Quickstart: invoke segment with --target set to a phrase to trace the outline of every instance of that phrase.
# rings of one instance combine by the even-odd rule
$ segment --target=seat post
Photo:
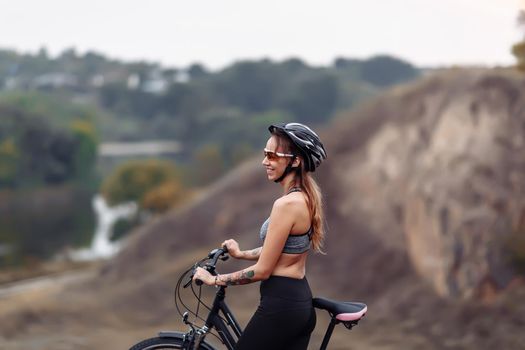
[[[332,317],[329,325],[326,332],[321,345],[320,350],[326,350],[327,348],[328,343],[330,339],[335,326],[339,321],[334,317]]]

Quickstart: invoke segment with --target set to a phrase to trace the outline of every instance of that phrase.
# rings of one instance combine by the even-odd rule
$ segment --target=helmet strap
[[[288,164],[283,173],[278,179],[274,180],[274,182],[279,183],[293,170],[292,165],[296,157],[295,154],[294,156]]]

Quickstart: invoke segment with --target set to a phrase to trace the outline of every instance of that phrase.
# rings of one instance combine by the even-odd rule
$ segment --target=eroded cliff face
[[[360,136],[354,126],[347,135],[363,139],[349,154],[340,140],[334,145],[340,153],[333,173],[348,196],[341,196],[341,205],[338,209],[342,215],[359,212],[383,241],[400,250],[406,249],[412,264],[419,275],[432,284],[437,293],[443,296],[476,297],[487,297],[506,287],[516,277],[504,248],[510,234],[522,230],[525,220],[525,81],[501,73],[456,71],[428,78],[416,86],[400,89],[389,96],[364,109],[358,117],[369,130],[367,137]]]

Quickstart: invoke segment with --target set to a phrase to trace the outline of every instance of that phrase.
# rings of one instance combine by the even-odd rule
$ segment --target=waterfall
[[[93,197],[92,203],[97,219],[97,224],[91,247],[75,251],[70,253],[70,259],[77,261],[83,261],[107,258],[111,257],[117,253],[121,246],[120,242],[111,242],[112,229],[117,220],[123,218],[131,218],[137,212],[137,205],[134,203],[127,203],[112,207],[109,207],[104,198],[99,193]]]

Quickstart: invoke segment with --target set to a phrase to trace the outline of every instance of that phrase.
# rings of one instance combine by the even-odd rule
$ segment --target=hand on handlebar
[[[215,277],[210,274],[207,270],[201,267],[197,267],[194,272],[193,276],[193,280],[197,282],[199,280],[203,282],[204,284],[212,286],[215,284]]]
[[[229,255],[233,257],[238,259],[242,257],[242,253],[239,247],[239,244],[233,239],[229,239],[224,241],[221,245],[221,246],[226,248],[228,252]]]

